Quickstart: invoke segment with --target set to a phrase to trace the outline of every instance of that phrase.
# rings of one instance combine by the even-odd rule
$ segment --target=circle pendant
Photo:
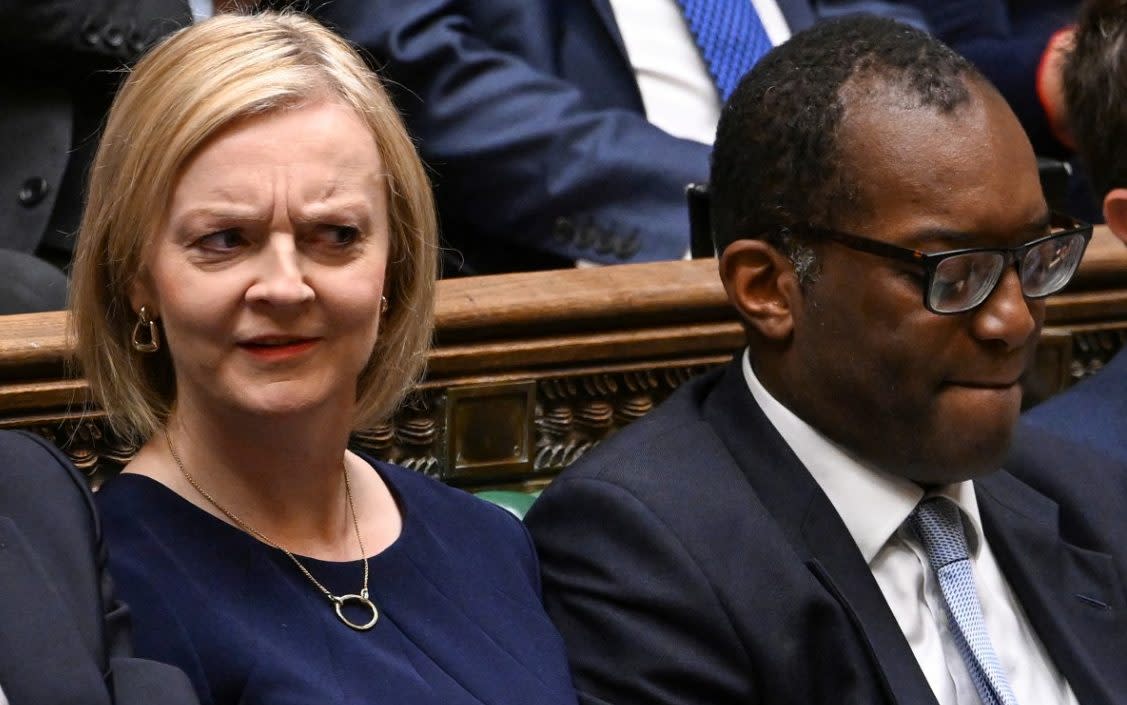
[[[358,631],[365,631],[370,629],[374,626],[378,619],[379,614],[377,609],[373,602],[364,595],[350,594],[333,598],[335,605],[335,610],[338,617],[344,624]],[[362,624],[355,623],[351,621],[344,615],[343,610],[344,605],[349,602],[356,602],[372,612],[370,620]]]

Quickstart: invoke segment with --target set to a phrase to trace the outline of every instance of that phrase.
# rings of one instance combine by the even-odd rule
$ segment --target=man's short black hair
[[[1070,128],[1082,158],[1087,166],[1095,192],[1101,198],[1114,188],[1127,186],[1127,0],[1095,0],[1084,4],[1075,36],[1075,45],[1064,67],[1064,85]]]
[[[905,97],[913,103],[947,113],[970,101],[969,79],[984,80],[968,61],[928,34],[887,19],[860,15],[820,24],[791,38],[764,57],[744,78],[722,111],[712,157],[711,178],[711,219],[718,252],[737,239],[764,237],[796,259],[795,244],[779,236],[779,230],[805,224],[833,228],[841,216],[856,214],[861,207],[858,184],[839,147],[839,128],[845,109],[842,88],[853,78]]]

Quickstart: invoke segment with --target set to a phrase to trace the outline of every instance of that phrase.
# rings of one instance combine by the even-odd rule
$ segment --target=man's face
[[[1045,302],[1024,299],[1014,267],[1009,268],[990,297],[977,309],[957,315],[936,315],[923,307],[923,269],[828,243],[819,244],[820,276],[802,295],[786,364],[786,387],[796,412],[819,430],[860,457],[922,484],[940,484],[967,479],[998,468],[1021,410],[1020,378],[1031,357],[1044,319]],[[947,115],[906,104],[902,95],[866,96],[846,110],[839,143],[858,183],[866,214],[834,225],[842,230],[929,253],[968,247],[1013,247],[1047,234],[1047,211],[1032,150],[1021,126],[999,96],[972,84],[972,102]]]

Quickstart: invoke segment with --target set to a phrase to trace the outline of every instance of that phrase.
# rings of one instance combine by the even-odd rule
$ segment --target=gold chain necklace
[[[346,467],[344,473],[346,497],[363,562],[363,585],[359,594],[333,595],[323,584],[319,582],[291,551],[273,541],[249,525],[239,517],[221,505],[207,492],[203,489],[186,469],[174,447],[169,433],[165,432],[166,441],[170,452],[180,471],[194,489],[237,526],[267,545],[283,552],[297,567],[334,605],[336,614],[343,623],[357,631],[364,631],[374,627],[379,615],[378,610],[369,597],[368,587],[369,577],[368,560],[364,548],[353,502],[348,472]],[[371,618],[365,623],[356,623],[349,620],[343,613],[343,606],[351,601],[357,603],[371,612]]]

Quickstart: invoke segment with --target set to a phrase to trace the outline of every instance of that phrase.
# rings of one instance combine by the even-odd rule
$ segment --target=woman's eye
[[[345,247],[354,243],[360,238],[360,229],[354,226],[327,226],[322,229],[321,237],[329,244],[340,247]]]
[[[213,252],[227,252],[236,249],[245,243],[245,239],[237,230],[229,229],[212,233],[204,236],[195,241],[195,246]]]

